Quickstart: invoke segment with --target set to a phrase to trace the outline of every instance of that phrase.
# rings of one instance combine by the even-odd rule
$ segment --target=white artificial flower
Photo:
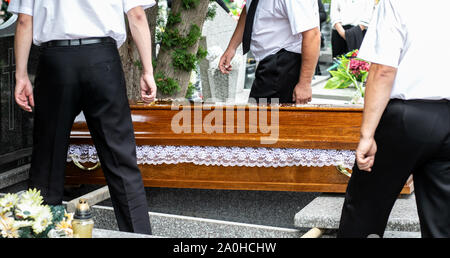
[[[34,203],[30,202],[20,202],[16,207],[16,217],[20,219],[35,218],[36,218],[43,208],[43,206],[35,205]]]
[[[64,219],[67,223],[71,225],[73,219],[74,213],[68,213],[65,211]]]
[[[43,198],[40,194],[40,193],[41,192],[36,189],[29,189],[29,190],[24,192],[20,194],[19,199],[20,199],[19,202],[25,202],[30,203],[36,205],[41,205],[43,202]]]
[[[1,198],[0,201],[1,213],[7,212],[13,209],[16,204],[17,204],[18,200],[18,196],[15,194],[8,194]]]
[[[18,194],[7,194],[7,195],[0,199],[0,207],[2,207],[2,213],[12,210],[17,203],[19,199],[20,198],[16,195]]]
[[[18,238],[19,236],[18,228],[14,226],[14,219],[11,217],[3,215],[1,215],[0,218],[0,233],[3,238]]]
[[[29,220],[15,220],[13,225],[14,225],[15,228],[20,228],[18,229],[25,227],[29,227],[33,225],[33,221]]]
[[[49,206],[47,204],[45,207],[44,205],[36,218],[35,216],[35,220],[32,226],[33,230],[37,235],[47,229],[47,227],[51,225],[53,217]]]

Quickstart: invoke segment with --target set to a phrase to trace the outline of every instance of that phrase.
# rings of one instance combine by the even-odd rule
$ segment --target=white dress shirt
[[[33,16],[33,41],[35,45],[40,45],[44,42],[53,40],[74,39],[93,37],[105,37],[109,36],[115,39],[119,48],[125,42],[126,38],[126,31],[124,14],[134,7],[141,6],[146,9],[156,4],[155,0],[11,0],[7,11],[13,13],[21,13]]]
[[[450,52],[447,47],[450,43],[450,35],[443,28],[449,28],[448,10],[450,10],[450,1],[446,0],[382,0],[378,6],[361,47],[358,57],[374,63],[385,65],[398,68],[397,74],[390,97],[404,100],[419,99],[431,100],[450,99],[450,85],[446,79],[445,74],[450,58]]]
[[[255,18],[252,35],[251,46],[251,50],[254,55],[256,60],[259,61],[272,54],[276,53],[283,48],[290,52],[301,53],[302,49],[302,32],[315,28],[320,26],[320,20],[317,0],[260,0],[255,14]],[[252,1],[247,0],[247,14]]]
[[[333,29],[335,29],[335,24],[340,22],[343,26],[347,25],[351,25],[355,26],[360,25],[368,26],[371,20],[375,6],[375,0],[332,0],[330,8],[330,18],[331,24]]]

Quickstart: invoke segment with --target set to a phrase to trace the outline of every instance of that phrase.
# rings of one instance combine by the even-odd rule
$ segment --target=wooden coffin
[[[361,106],[334,107],[322,105],[315,105],[298,107],[294,106],[234,106],[194,105],[171,105],[160,103],[150,105],[130,103],[137,145],[196,146],[250,147],[259,148],[288,148],[329,150],[354,150],[357,146],[362,115]],[[139,165],[145,186],[152,187],[215,189],[326,192],[341,193],[345,192],[349,177],[343,173],[351,170],[342,171],[335,166],[316,167],[312,166],[266,167],[258,167],[199,165],[191,163],[182,163],[178,164]],[[66,184],[104,184],[105,182],[101,168],[88,171],[81,169],[72,162],[67,165]],[[81,119],[75,122],[71,134],[71,145],[92,144],[91,137],[85,122]],[[402,192],[404,194],[413,193],[412,178],[409,179]],[[278,135],[268,131],[264,125],[276,125],[278,121]],[[222,123],[214,123],[219,114],[222,114]],[[84,168],[92,167],[97,164],[83,163]],[[180,121],[181,114],[191,114]],[[173,121],[179,121],[174,130]],[[255,120],[261,113],[263,119]],[[261,123],[264,119],[265,115],[267,122]]]

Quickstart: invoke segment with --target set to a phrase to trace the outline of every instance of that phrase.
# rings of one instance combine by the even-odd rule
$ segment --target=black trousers
[[[404,185],[411,174],[413,174],[416,199],[421,228],[422,237],[450,237],[450,102],[445,100],[440,101],[398,100],[391,100],[381,119],[380,123],[376,131],[375,138],[378,147],[372,172],[360,171],[355,164],[353,173],[348,185],[338,233],[338,237],[366,237],[370,234],[377,234],[383,236],[391,210]]]
[[[106,178],[119,228],[122,231],[151,234],[146,195],[140,171],[137,166],[136,147],[130,109],[128,102],[124,77],[121,62],[116,44],[112,43],[100,43],[90,45],[63,47],[50,47],[42,48],[36,77],[34,94],[35,100],[34,136],[32,162],[30,172],[29,186],[40,190],[46,203],[52,205],[58,205],[62,203],[63,195],[66,161],[71,129],[76,116],[83,111]]]
[[[332,49],[332,57],[338,57],[347,53],[351,51],[352,50],[349,50],[346,40],[340,36],[336,29],[332,29],[331,37]],[[346,25],[342,27],[346,30],[350,29],[354,26],[350,25]]]
[[[292,100],[294,89],[298,82],[299,82],[302,59],[301,54],[295,53],[283,49],[278,52],[265,58],[259,62],[257,69],[255,73],[255,77],[250,94],[250,98],[254,98],[258,103],[260,99],[267,99],[267,103],[270,103],[272,98],[276,98],[279,99],[279,103],[296,103]]]

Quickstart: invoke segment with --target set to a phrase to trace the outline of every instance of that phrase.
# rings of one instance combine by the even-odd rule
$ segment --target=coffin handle
[[[80,169],[86,171],[92,171],[98,169],[101,165],[99,160],[93,167],[86,167],[81,164],[75,155],[71,155],[71,158],[74,164]]]
[[[336,168],[338,171],[348,177],[351,177],[351,173],[343,166],[342,165],[338,165]]]

